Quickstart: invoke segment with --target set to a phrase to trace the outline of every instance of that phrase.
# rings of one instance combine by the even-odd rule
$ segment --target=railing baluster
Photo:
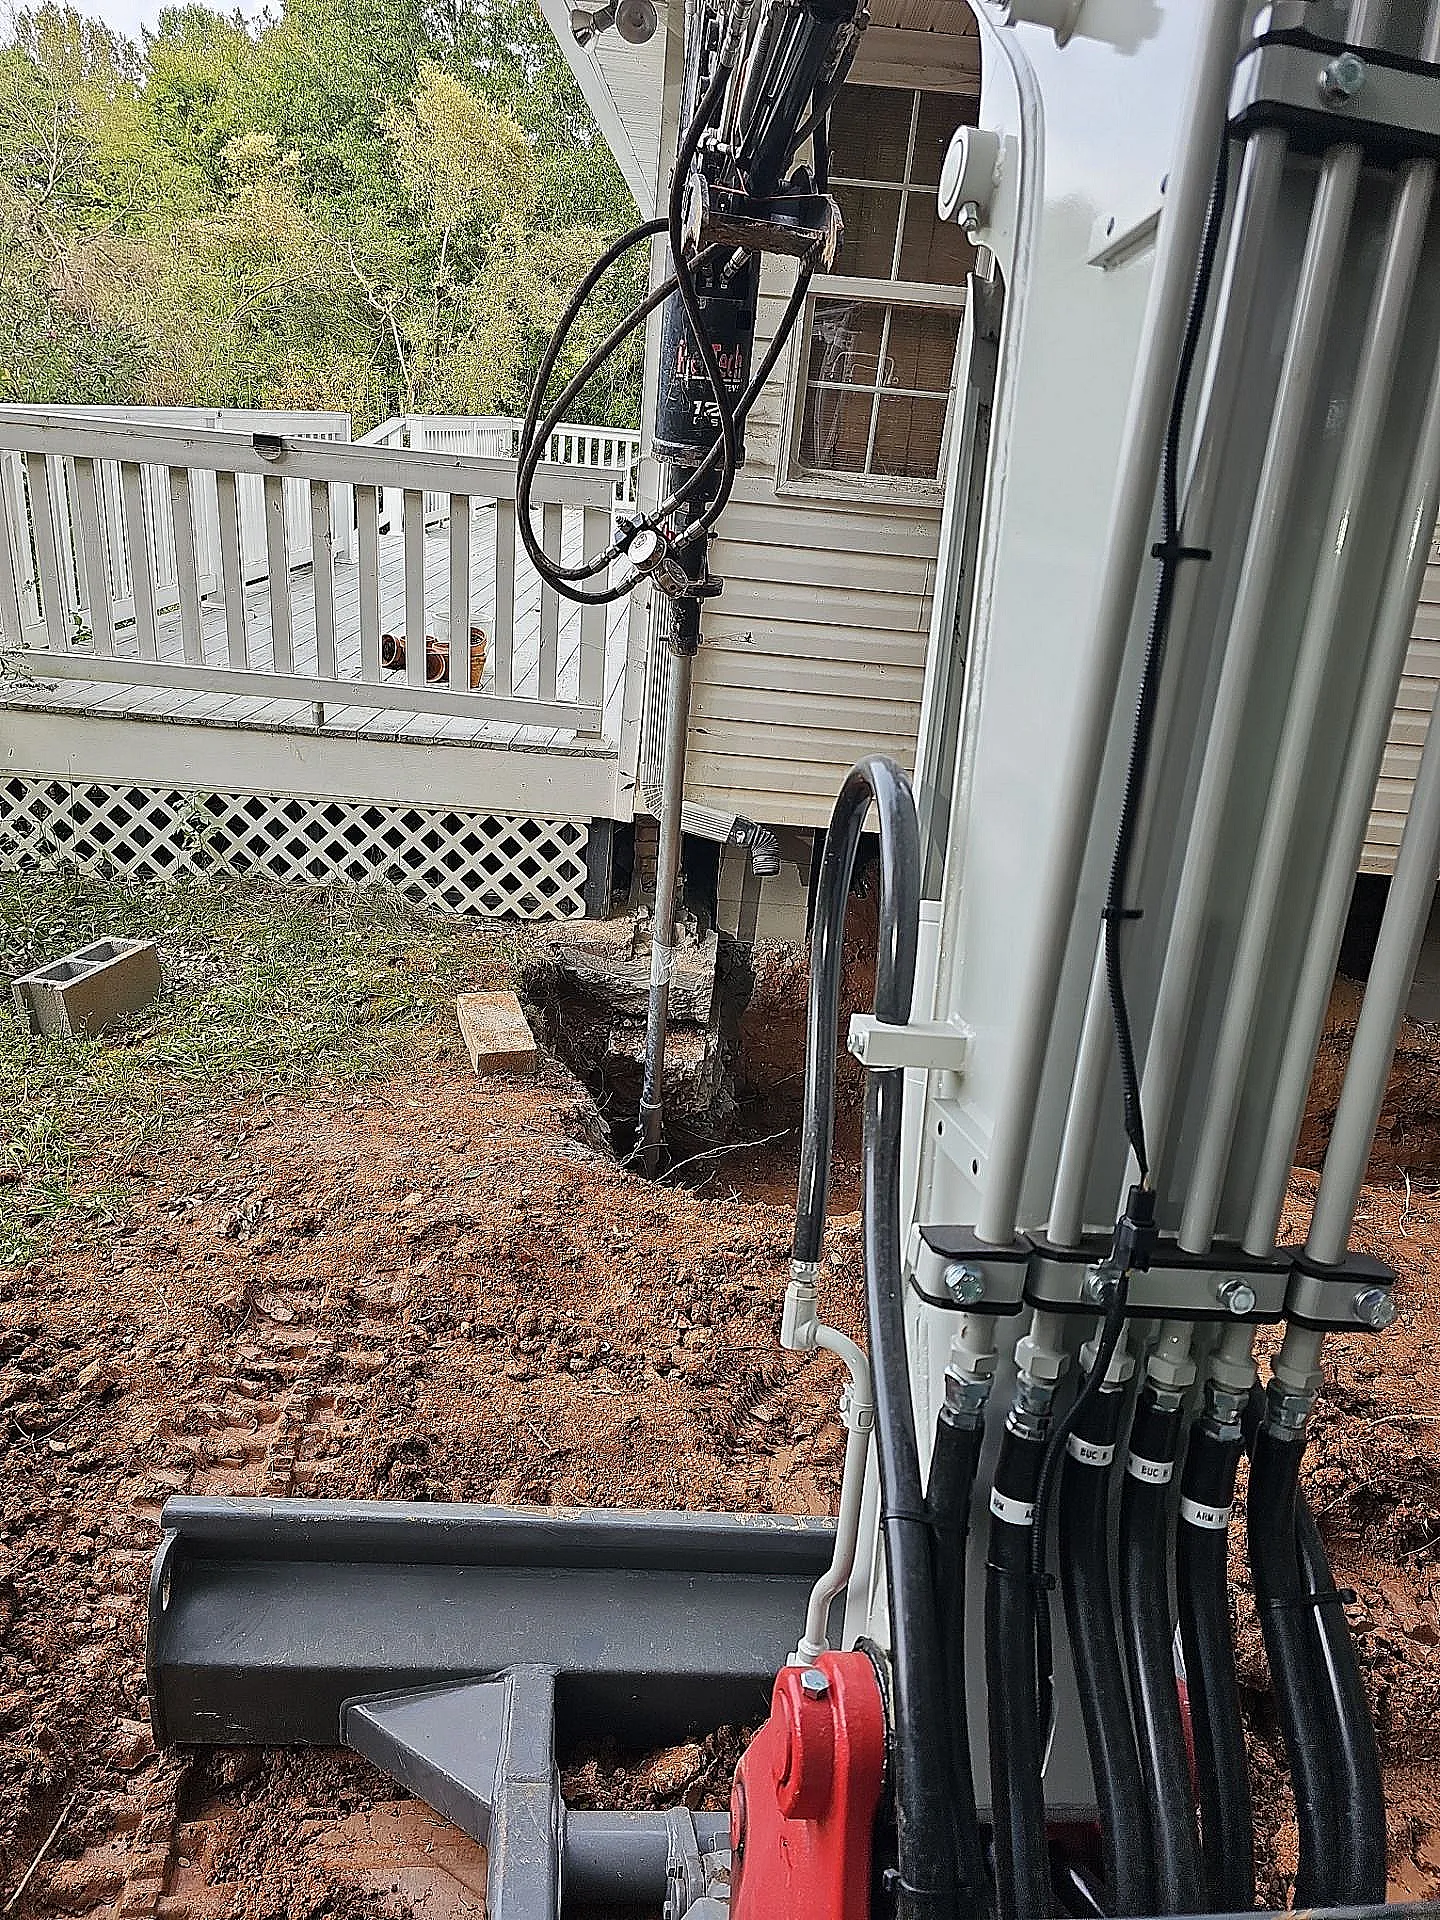
[[[471,501],[469,496],[451,494],[449,498],[449,651],[450,685],[458,689],[469,689],[471,684],[470,661],[470,635]]]
[[[309,498],[317,677],[330,680],[336,677],[336,640],[334,586],[334,546],[330,483],[323,480],[310,480]]]
[[[66,652],[70,631],[67,600],[62,586],[59,557],[55,535],[54,503],[51,492],[51,466],[45,455],[27,452],[24,457],[29,496],[31,526],[34,542],[39,600],[49,648],[57,652]]]
[[[79,543],[79,569],[89,610],[89,622],[96,653],[103,657],[114,657],[113,598],[107,565],[96,464],[92,458],[78,456],[74,462]]]
[[[539,614],[538,696],[542,701],[556,698],[556,679],[559,621],[559,597],[555,589],[542,581],[540,593]],[[563,533],[563,508],[558,502],[545,502],[542,507],[541,526],[541,547],[552,560],[560,561]]]
[[[495,566],[495,611],[491,653],[493,664],[492,689],[495,697],[510,698],[513,688],[513,640],[517,533],[515,500],[502,498],[496,501]]]
[[[380,575],[379,536],[380,490],[373,486],[356,486],[357,548],[359,615],[360,681],[373,685],[380,681],[380,638],[381,628],[379,586]]]
[[[406,678],[409,685],[424,685],[426,678],[426,607],[424,505],[424,491],[407,489],[404,494],[403,521],[403,546],[406,632]]]
[[[274,672],[285,674],[294,673],[292,624],[286,515],[285,484],[279,475],[267,474],[264,479],[264,503],[271,628]]]
[[[608,608],[602,604],[582,606],[579,624],[579,649],[578,700],[581,706],[595,708],[595,720],[584,723],[582,730],[588,733],[600,733],[603,719],[605,687]],[[604,508],[586,507],[583,512],[583,551],[590,555],[604,550],[610,538],[610,515]],[[592,590],[605,584],[604,576],[589,583]]]
[[[181,623],[183,658],[189,665],[204,665],[195,520],[189,470],[171,466],[168,475],[171,514],[175,539],[176,571]]]
[[[122,514],[139,658],[153,662],[158,656],[154,564],[145,501],[145,479],[141,467],[134,462],[122,462],[120,468]]]
[[[9,482],[9,461],[0,462],[0,638],[10,649],[21,650],[27,644],[20,597],[20,575],[17,565],[20,543],[21,524],[17,521],[15,504]]]
[[[242,542],[237,477],[231,472],[216,471],[216,490],[220,572],[226,627],[227,660],[230,666],[242,670],[248,666]]]

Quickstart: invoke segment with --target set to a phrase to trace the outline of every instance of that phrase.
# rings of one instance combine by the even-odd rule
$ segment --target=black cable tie
[[[1107,923],[1130,921],[1140,921],[1143,917],[1143,909],[1134,907],[1107,906],[1101,908],[1101,921]]]
[[[1185,545],[1178,537],[1155,542],[1150,549],[1150,557],[1165,564],[1172,564],[1188,560],[1208,561],[1213,558],[1213,551],[1209,548]]]
[[[1332,1587],[1316,1593],[1292,1597],[1272,1596],[1256,1599],[1257,1612],[1273,1613],[1295,1610],[1315,1609],[1327,1605],[1347,1606],[1355,1603],[1358,1597],[1354,1589]]]

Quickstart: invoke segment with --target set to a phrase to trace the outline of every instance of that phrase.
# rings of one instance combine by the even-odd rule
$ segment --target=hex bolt
[[[1226,1311],[1237,1317],[1243,1317],[1254,1311],[1257,1301],[1254,1289],[1247,1281],[1238,1277],[1231,1277],[1220,1284],[1217,1290],[1217,1298]]]
[[[1385,1288],[1373,1287],[1358,1291],[1352,1299],[1351,1308],[1354,1318],[1362,1325],[1373,1330],[1385,1330],[1395,1322],[1398,1310],[1389,1290]]]
[[[951,1262],[945,1269],[943,1279],[945,1290],[956,1304],[972,1308],[984,1298],[985,1282],[983,1271],[971,1262]]]
[[[1112,1269],[1103,1264],[1095,1264],[1087,1268],[1082,1286],[1082,1297],[1087,1303],[1098,1306],[1107,1306],[1111,1298],[1115,1284],[1115,1275]]]
[[[1328,104],[1337,105],[1353,100],[1359,93],[1364,85],[1367,75],[1366,63],[1353,52],[1344,52],[1331,59],[1321,70],[1317,78],[1317,86],[1321,99]]]
[[[817,1668],[809,1667],[802,1672],[800,1683],[803,1691],[817,1699],[827,1696],[829,1692],[829,1682],[827,1676]]]

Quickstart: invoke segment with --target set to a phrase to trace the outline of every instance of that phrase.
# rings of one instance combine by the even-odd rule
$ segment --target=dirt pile
[[[1368,1167],[1371,1182],[1440,1175],[1440,1031],[1406,1020],[1402,1025]],[[1365,988],[1355,981],[1339,979],[1332,993],[1297,1152],[1298,1165],[1319,1168],[1324,1161]]]

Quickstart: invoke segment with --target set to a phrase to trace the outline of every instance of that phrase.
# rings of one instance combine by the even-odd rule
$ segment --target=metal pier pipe
[[[1245,143],[1216,311],[1215,340],[1204,388],[1203,408],[1193,436],[1195,451],[1181,518],[1188,545],[1209,545],[1214,512],[1223,489],[1225,461],[1237,412],[1237,397],[1263,255],[1269,244],[1289,144],[1282,131],[1265,128]],[[1047,1236],[1058,1245],[1075,1245],[1083,1230],[1084,1197],[1114,1045],[1102,933],[1099,937],[1051,1207]],[[1180,570],[1171,614],[1167,653],[1172,657],[1186,646],[1202,581],[1201,570],[1191,565]],[[1162,678],[1162,704],[1151,749],[1152,765],[1165,763],[1169,730],[1174,720],[1174,675]],[[1153,788],[1142,811],[1136,835],[1136,859],[1143,863],[1155,823]]]
[[[1141,1092],[1153,1158],[1163,1154],[1210,911],[1211,892],[1241,735],[1259,657],[1266,615],[1300,465],[1322,357],[1337,294],[1360,171],[1361,150],[1351,144],[1330,151],[1324,158],[1314,199],[1268,441],[1262,465],[1190,826],[1146,1055]]]
[[[1393,877],[1306,1242],[1306,1253],[1313,1259],[1332,1265],[1343,1260],[1385,1091],[1398,1032],[1435,891],[1440,858],[1440,721],[1432,714]]]
[[[1342,617],[1357,543],[1345,536],[1358,523],[1373,476],[1427,226],[1434,174],[1428,168],[1407,170],[1395,195],[1326,523],[1326,539],[1320,551],[1237,946],[1179,1238],[1186,1251],[1207,1250],[1220,1209],[1270,949],[1334,648],[1343,642]]]
[[[1076,894],[1149,532],[1156,484],[1193,278],[1212,186],[1218,140],[1223,139],[1230,80],[1248,7],[1244,0],[1217,0],[1203,12],[1174,170],[1171,175],[1142,338],[1141,356],[1125,431],[1095,620],[1092,656],[1064,780],[1064,791],[1040,888],[1040,908],[1017,1001],[1015,1052],[998,1112],[977,1223],[982,1240],[1007,1242],[1013,1235]]]
[[[694,650],[672,650],[664,742],[655,910],[653,924],[643,1085],[639,1113],[644,1174],[652,1179],[658,1170],[662,1145],[664,1063],[681,853],[683,797],[694,659]]]
[[[1438,354],[1399,518],[1400,531],[1386,573],[1372,639],[1373,650],[1367,670],[1302,970],[1295,992],[1286,1043],[1258,1168],[1244,1243],[1249,1252],[1263,1256],[1274,1248],[1295,1150],[1375,788],[1440,506],[1440,358]],[[1350,1223],[1347,1210],[1341,1240]]]

